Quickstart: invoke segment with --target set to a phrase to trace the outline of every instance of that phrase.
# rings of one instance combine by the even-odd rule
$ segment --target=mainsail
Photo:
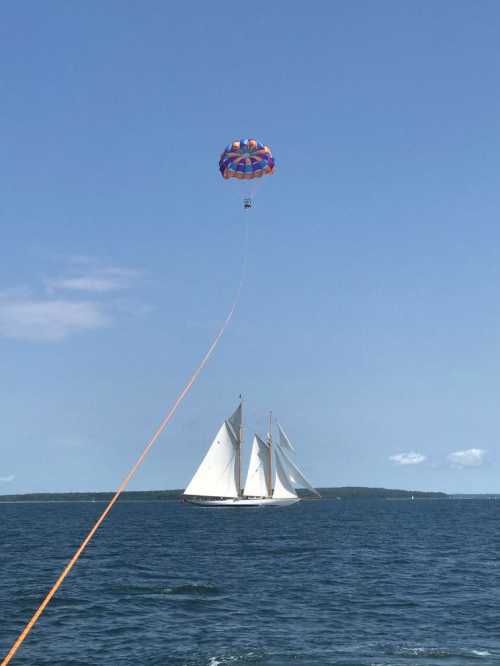
[[[234,498],[239,496],[238,488],[237,455],[239,444],[238,439],[234,436],[232,423],[224,422],[203,460],[184,493],[186,495],[209,497],[223,497]]]
[[[242,404],[240,403],[236,410],[232,415],[227,421],[228,425],[229,425],[236,440],[239,440],[241,435],[242,421]]]
[[[264,497],[268,496],[269,460],[269,445],[255,434],[253,442],[248,472],[244,488],[244,495],[252,497]]]

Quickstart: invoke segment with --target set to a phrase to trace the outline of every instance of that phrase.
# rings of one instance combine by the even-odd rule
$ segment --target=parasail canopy
[[[250,179],[259,178],[265,175],[272,174],[275,168],[275,162],[269,147],[252,138],[248,138],[234,141],[226,147],[221,156],[219,163],[219,168],[222,175],[225,179],[233,178],[242,179]]]

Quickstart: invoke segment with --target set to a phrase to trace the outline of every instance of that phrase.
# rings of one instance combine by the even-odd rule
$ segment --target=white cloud
[[[11,475],[5,476],[0,476],[0,482],[8,483],[12,482],[15,478],[15,477],[12,473]]]
[[[422,463],[426,460],[426,456],[422,454],[415,452],[409,452],[405,453],[401,453],[390,456],[388,459],[399,465],[414,465]]]
[[[450,453],[447,457],[452,466],[460,468],[465,467],[475,467],[479,466],[483,463],[486,450],[477,448],[473,448],[465,450],[457,451]]]
[[[91,330],[105,327],[111,324],[110,316],[105,314],[98,303],[85,301],[76,301],[60,299],[56,300],[38,299],[26,296],[16,297],[9,294],[0,294],[0,337],[29,340],[54,341],[66,338],[69,334],[84,330]]]
[[[106,293],[129,288],[142,275],[139,271],[126,268],[100,264],[88,257],[71,257],[66,262],[67,270],[59,277],[44,280],[46,293],[40,296],[36,295],[24,286],[6,289],[0,292],[0,337],[26,340],[47,341],[56,341],[61,340],[76,332],[103,328],[109,326],[121,312],[133,315],[143,314],[144,306],[125,302],[116,298],[105,298]]]
[[[78,272],[71,271],[73,274],[58,278],[45,280],[45,284],[49,292],[64,290],[101,293],[124,289],[131,287],[134,280],[138,278],[140,273],[134,270],[116,267],[100,267],[85,263],[83,271],[80,262],[72,262],[78,265]]]

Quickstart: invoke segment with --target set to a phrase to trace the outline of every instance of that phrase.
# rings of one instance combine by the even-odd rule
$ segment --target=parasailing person
[[[224,179],[228,179],[233,178],[244,181],[250,181],[273,173],[275,169],[275,161],[269,146],[265,145],[257,140],[252,138],[248,138],[234,141],[228,145],[221,155],[219,162],[219,169]],[[245,210],[252,208],[252,198],[247,194],[243,200],[243,206]]]

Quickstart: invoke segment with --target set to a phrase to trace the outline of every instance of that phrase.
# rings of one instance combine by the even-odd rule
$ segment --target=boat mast
[[[240,394],[240,426],[238,434],[237,459],[237,485],[238,497],[242,497],[241,478],[241,450],[243,442],[243,435],[244,437],[243,428],[243,399]]]
[[[268,487],[269,497],[271,497],[273,488],[272,487],[272,428],[272,411],[269,414],[269,421],[268,442],[269,464],[269,470]]]

